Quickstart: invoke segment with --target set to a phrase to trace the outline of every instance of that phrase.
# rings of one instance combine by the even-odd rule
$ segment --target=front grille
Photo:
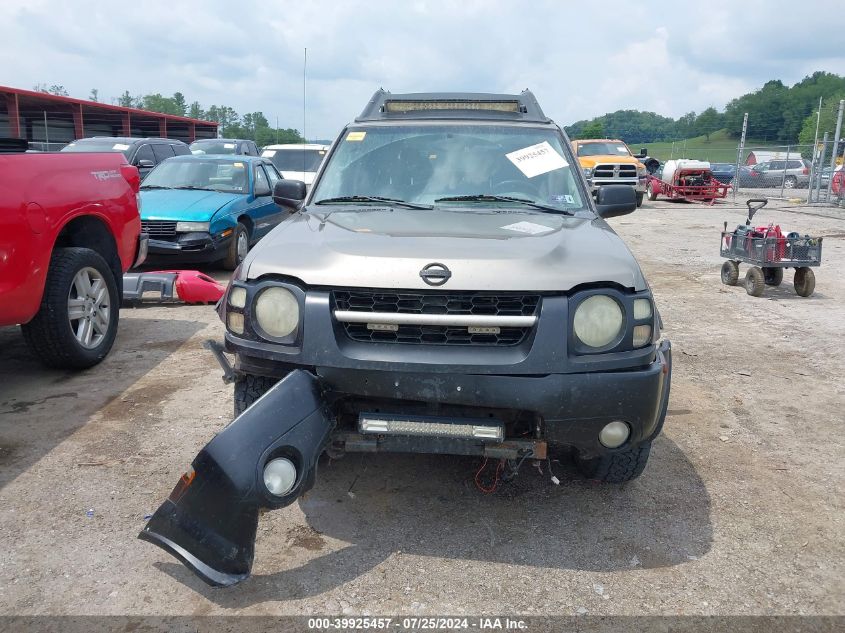
[[[169,221],[147,220],[149,221],[141,221],[142,231],[148,234],[152,238],[172,237],[176,235],[176,221]]]
[[[540,295],[467,293],[367,291],[363,290],[334,290],[332,294],[332,309],[355,312],[452,315],[515,316],[533,316],[537,313],[540,300]],[[367,342],[444,345],[467,345],[510,346],[520,344],[530,332],[530,327],[500,327],[498,333],[470,333],[468,327],[432,325],[399,325],[397,330],[370,329],[366,323],[353,323],[345,322],[340,324],[349,338],[356,341]]]
[[[593,177],[596,178],[636,178],[637,174],[636,165],[626,164],[599,164],[594,168]]]

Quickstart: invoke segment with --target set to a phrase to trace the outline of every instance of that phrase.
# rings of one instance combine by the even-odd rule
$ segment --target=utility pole
[[[306,89],[307,67],[307,46],[304,50],[303,80],[303,131],[302,135],[303,137],[303,141],[307,142],[306,129]]]
[[[845,111],[845,99],[839,101],[839,107],[836,128],[833,140],[833,146],[830,166],[831,170],[830,178],[828,182],[827,191],[827,201],[831,201],[831,188],[833,180],[833,175],[836,165],[836,160],[838,156],[838,145],[842,128],[843,115],[843,111]]]
[[[816,125],[814,141],[812,149],[812,158],[810,170],[810,183],[808,186],[808,202],[813,202],[814,178],[819,175],[816,166],[816,160],[818,141],[818,137],[820,122],[820,116],[822,104],[822,97],[820,96],[819,101],[819,105],[817,113],[817,125]]]
[[[740,164],[742,155],[744,148],[746,137],[748,117],[747,111],[744,115],[740,143],[738,147],[736,166],[733,191],[733,201],[736,201],[737,190],[740,185]]]

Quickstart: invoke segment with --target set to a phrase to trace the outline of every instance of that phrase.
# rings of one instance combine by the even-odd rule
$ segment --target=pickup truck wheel
[[[589,479],[610,483],[623,483],[637,478],[645,469],[650,454],[651,442],[647,441],[627,450],[610,453],[598,458],[583,460],[576,457],[576,463],[580,472]]]
[[[109,352],[114,342],[118,324],[120,298],[112,270],[103,258],[95,251],[85,248],[57,248],[52,255],[39,311],[30,322],[21,327],[27,344],[43,363],[51,367],[80,369],[90,367],[100,362]]]
[[[228,270],[235,270],[247,255],[249,248],[249,232],[244,224],[238,222],[235,227],[226,257],[223,263],[224,268]]]
[[[234,383],[234,416],[237,417],[241,414],[278,382],[277,378],[246,374],[243,378]]]
[[[638,208],[642,206],[644,197],[644,193],[640,192],[636,193],[636,205]]]

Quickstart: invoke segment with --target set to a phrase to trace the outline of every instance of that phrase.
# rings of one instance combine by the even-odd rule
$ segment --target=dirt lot
[[[115,350],[101,366],[81,374],[45,371],[32,360],[15,329],[0,329],[0,610],[7,614],[390,614],[497,613],[559,614],[843,614],[845,601],[845,544],[843,414],[845,407],[845,279],[845,212],[803,208],[761,212],[757,218],[803,232],[827,235],[815,296],[805,300],[794,295],[790,270],[781,286],[756,299],[719,283],[718,230],[743,221],[744,212],[728,202],[713,207],[657,202],[612,222],[638,257],[650,281],[675,351],[674,381],[667,422],[643,477],[625,486],[599,486],[579,479],[568,465],[559,465],[560,487],[525,467],[517,482],[494,495],[482,495],[471,483],[475,460],[439,457],[357,456],[322,465],[317,486],[304,501],[261,518],[253,578],[230,590],[209,589],[167,554],[135,538],[145,519],[168,493],[195,453],[231,418],[232,396],[202,340],[223,335],[212,307],[150,307],[124,311]]]

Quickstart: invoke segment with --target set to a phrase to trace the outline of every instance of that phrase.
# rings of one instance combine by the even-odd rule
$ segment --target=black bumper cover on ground
[[[182,477],[168,498],[156,511],[139,536],[174,555],[211,586],[229,586],[247,578],[251,571],[259,510],[263,508],[278,508],[290,505],[314,484],[318,457],[327,443],[333,424],[327,413],[317,377],[298,369],[278,383],[204,447],[193,461],[191,470]],[[297,465],[298,478],[294,487],[285,497],[273,497],[263,485],[263,467],[271,458],[282,455],[290,459]]]

